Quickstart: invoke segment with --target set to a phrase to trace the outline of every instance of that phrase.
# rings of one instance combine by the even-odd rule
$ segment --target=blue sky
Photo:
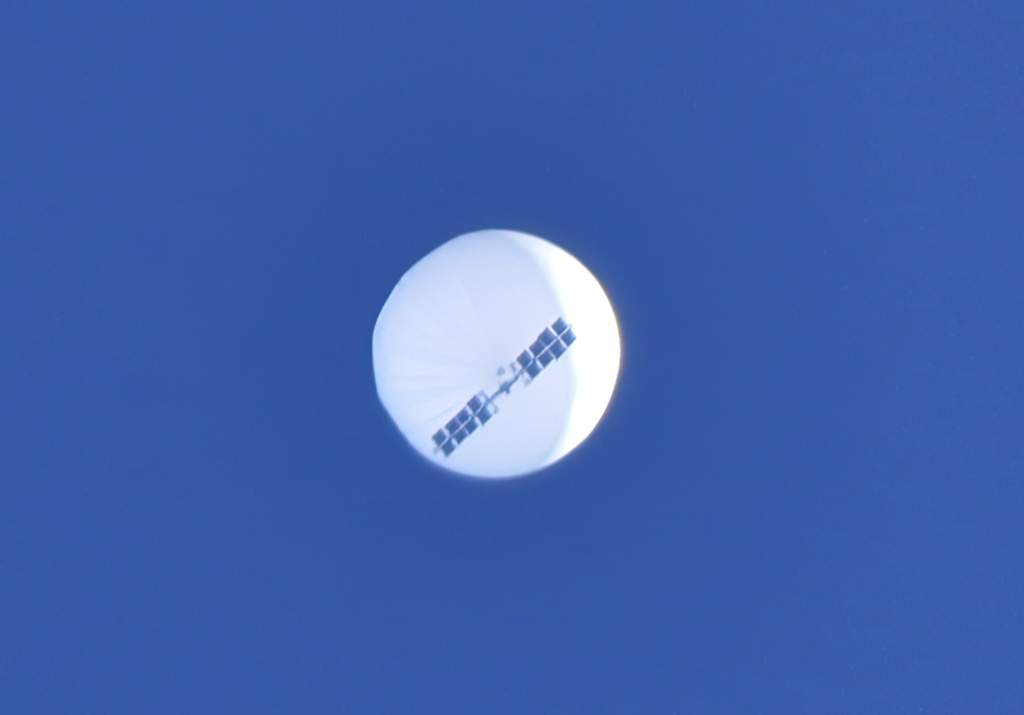
[[[1024,506],[1021,169],[1024,164],[1024,13],[1018,3],[861,3],[844,9],[821,3],[515,3],[15,3],[1,13],[0,329],[0,711],[7,713],[941,713],[1004,714],[1024,711]],[[393,428],[374,395],[369,340],[376,314],[404,269],[447,237],[486,226],[524,230],[557,240],[595,271],[617,307],[624,339],[623,375],[608,415],[588,442],[553,469],[522,480],[486,485],[448,477],[418,460]]]

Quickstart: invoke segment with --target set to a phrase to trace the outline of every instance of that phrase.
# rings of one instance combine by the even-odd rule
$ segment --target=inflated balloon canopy
[[[556,245],[532,235],[506,230],[488,230],[465,234],[443,244],[412,266],[396,285],[377,318],[373,338],[373,363],[378,393],[385,408],[406,440],[425,458],[457,473],[479,477],[511,477],[542,469],[569,453],[589,435],[605,412],[618,378],[621,350],[618,326],[612,306],[598,281],[577,259]]]

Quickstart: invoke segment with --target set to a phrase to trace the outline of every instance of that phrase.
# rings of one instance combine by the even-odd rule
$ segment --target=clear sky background
[[[1024,11],[1020,3],[901,3],[337,2],[16,2],[0,11],[0,709],[5,714],[444,713],[746,713],[1015,715],[1024,712],[1024,300]],[[625,353],[619,389],[606,418],[583,446],[549,472],[497,485],[452,478],[416,458],[375,398],[369,343],[374,320],[395,281],[416,260],[450,236],[484,227],[518,228],[553,239],[579,257],[603,281],[620,317]]]

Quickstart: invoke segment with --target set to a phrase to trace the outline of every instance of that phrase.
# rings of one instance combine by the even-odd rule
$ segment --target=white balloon
[[[379,398],[402,434],[417,451],[432,462],[463,475],[482,477],[511,477],[542,469],[568,454],[590,434],[604,414],[616,386],[621,350],[617,320],[607,296],[595,277],[572,255],[550,242],[528,234],[505,230],[486,230],[465,234],[444,243],[412,266],[398,282],[378,316],[373,335],[373,365]],[[561,317],[577,338],[532,379],[516,358]],[[479,417],[452,440],[445,427],[476,394],[488,402],[492,417],[483,425]],[[445,440],[444,450],[434,441]]]

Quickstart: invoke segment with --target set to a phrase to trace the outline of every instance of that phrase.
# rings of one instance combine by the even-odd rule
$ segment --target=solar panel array
[[[524,372],[532,379],[537,377],[541,371],[555,360],[561,357],[576,338],[570,326],[560,317],[549,328],[545,328],[535,341],[517,357],[517,361]]]
[[[494,396],[488,396],[486,392],[482,391],[473,396],[460,411],[432,436],[433,441],[438,449],[447,457],[451,455],[459,444],[469,437],[478,428],[486,424],[498,411],[494,399],[502,392],[508,393],[510,386],[523,374],[528,375],[531,380],[537,377],[544,368],[562,356],[571,344],[577,339],[569,325],[560,317],[549,327],[545,328],[535,341],[517,357],[518,369],[512,380],[505,382]]]
[[[472,397],[458,413],[431,437],[435,444],[443,453],[447,457],[454,451],[456,447],[479,427],[487,423],[497,411],[497,407],[485,392],[481,391]]]

